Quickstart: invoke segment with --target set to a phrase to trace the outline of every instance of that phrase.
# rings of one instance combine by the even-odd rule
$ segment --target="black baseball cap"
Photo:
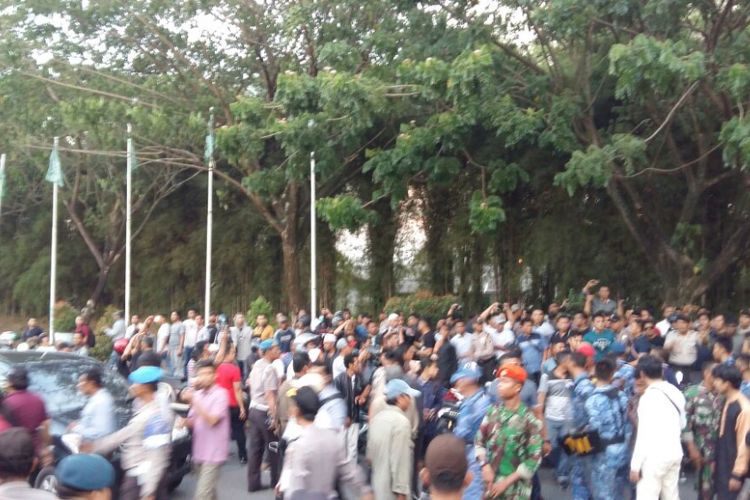
[[[303,417],[307,420],[314,420],[320,406],[318,395],[310,386],[304,386],[297,389],[291,388],[288,393],[287,393],[295,403],[299,409]]]

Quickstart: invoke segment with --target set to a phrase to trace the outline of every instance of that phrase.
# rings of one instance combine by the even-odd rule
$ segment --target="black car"
[[[104,376],[104,385],[115,400],[117,429],[126,426],[131,414],[132,398],[129,394],[127,382],[117,371],[105,369],[104,364],[94,359],[69,353],[29,351],[20,352],[3,350],[0,354],[0,379],[3,379],[13,366],[22,365],[28,369],[30,380],[29,390],[41,396],[44,400],[51,423],[50,427],[55,465],[65,456],[72,452],[62,443],[60,438],[66,431],[69,424],[79,418],[87,398],[77,391],[77,385],[80,375],[92,368],[100,368]],[[175,489],[190,470],[191,435],[183,429],[173,431],[171,460],[165,478],[166,487],[171,491]],[[54,474],[54,465],[38,470],[33,480],[34,485],[38,488],[54,491],[56,486]],[[119,466],[119,457],[116,452],[111,459],[119,479],[122,475]]]

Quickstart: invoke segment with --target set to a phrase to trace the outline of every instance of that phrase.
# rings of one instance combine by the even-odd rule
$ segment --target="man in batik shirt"
[[[521,401],[520,393],[527,376],[526,372],[522,367],[511,365],[501,369],[499,373],[498,393],[503,403],[490,408],[481,425],[475,440],[477,457],[482,466],[482,476],[486,486],[485,498],[496,500],[529,500],[532,489],[532,478],[540,464],[542,456],[542,424]]]
[[[697,472],[696,477],[696,490],[698,491],[700,500],[711,500],[714,495],[713,482],[716,441],[718,436],[719,422],[723,402],[720,397],[713,393],[713,381],[712,370],[716,363],[707,363],[703,369],[703,382],[689,387],[685,391],[687,424],[682,433],[682,440],[685,444],[690,458]]]

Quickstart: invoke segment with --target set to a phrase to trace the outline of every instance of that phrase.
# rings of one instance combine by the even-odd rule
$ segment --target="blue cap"
[[[623,343],[619,342],[615,341],[617,342],[613,342],[610,346],[610,352],[617,354],[622,354],[626,352],[626,347]]]
[[[61,460],[58,465],[55,472],[56,477],[59,483],[69,488],[85,492],[97,491],[105,488],[109,488],[114,484],[115,474],[113,466],[105,459],[102,456],[93,454],[74,454],[66,457]]]
[[[474,380],[479,380],[481,377],[481,373],[475,366],[468,365],[461,368],[451,376],[450,381],[451,385],[455,383],[459,380],[464,378]]]
[[[400,379],[393,379],[388,382],[386,386],[386,399],[394,399],[402,395],[408,395],[412,397],[417,397],[421,395],[421,392],[410,387],[404,380]]]
[[[273,346],[278,345],[273,339],[267,339],[263,341],[259,344],[259,346],[260,350],[265,352],[272,348]]]
[[[162,377],[162,371],[160,367],[152,366],[142,366],[129,375],[129,381],[133,384],[142,384],[155,383],[160,381]]]

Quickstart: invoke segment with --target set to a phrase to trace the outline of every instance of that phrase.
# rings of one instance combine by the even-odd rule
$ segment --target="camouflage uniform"
[[[692,441],[703,456],[703,465],[696,475],[696,489],[699,493],[699,499],[708,499],[713,498],[714,492],[713,483],[715,456],[719,425],[723,404],[722,398],[714,394],[701,383],[688,387],[684,393],[686,401],[686,414],[687,424],[682,433],[682,440],[688,442]]]
[[[532,486],[531,479],[539,467],[542,456],[542,424],[522,402],[514,412],[501,405],[490,407],[483,420],[475,439],[477,456],[484,457],[484,461],[490,465],[495,472],[494,482],[501,480],[516,471],[521,475],[522,479],[514,483],[499,497],[486,496],[486,498],[509,500],[528,500],[531,495]]]
[[[596,500],[607,500],[611,498],[624,498],[627,482],[630,458],[629,449],[629,444],[632,431],[627,415],[628,398],[625,394],[611,384],[595,388],[584,404],[588,415],[588,429],[597,431],[601,440],[607,444],[605,450],[597,454],[591,456],[592,464],[590,481],[592,497]]]
[[[571,471],[571,478],[572,494],[573,500],[587,500],[591,498],[590,478],[591,460],[591,456],[577,456],[573,455],[570,457]],[[594,386],[587,374],[580,374],[574,381],[572,401],[573,407],[573,427],[576,431],[584,429],[588,423],[588,415],[585,407],[585,403],[590,394],[594,391]]]
[[[620,359],[616,360],[617,366],[617,370],[613,376],[613,384],[621,389],[629,399],[634,395],[635,374],[635,368],[631,365]]]

